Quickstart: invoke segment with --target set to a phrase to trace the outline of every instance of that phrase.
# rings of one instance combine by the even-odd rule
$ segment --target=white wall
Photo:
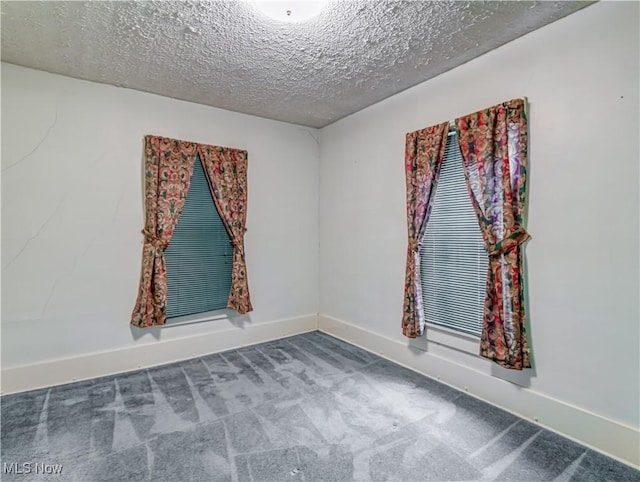
[[[133,91],[2,64],[2,370],[21,365],[126,348],[223,330],[248,329],[261,323],[318,313],[318,131],[314,130]],[[246,243],[249,283],[255,311],[242,318],[151,330],[130,329],[129,322],[138,287],[141,258],[143,217],[142,174],[142,139],[146,133],[249,150],[249,198]]]
[[[526,95],[530,104],[530,160],[528,229],[533,239],[527,245],[531,338],[535,369],[526,374],[511,374],[473,355],[433,344],[426,349],[457,367],[468,367],[469,382],[480,373],[509,376],[535,393],[638,428],[640,415],[639,380],[639,194],[639,73],[638,3],[598,3],[519,39],[451,71],[379,103],[321,130],[320,210],[321,256],[321,313],[407,345],[401,331],[406,242],[405,181],[403,163],[405,133]],[[510,406],[518,402],[495,400],[499,405]]]

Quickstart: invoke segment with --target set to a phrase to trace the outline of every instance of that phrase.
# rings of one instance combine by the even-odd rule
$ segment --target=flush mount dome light
[[[254,3],[257,9],[267,16],[278,21],[294,23],[295,22],[303,22],[311,19],[320,14],[327,2],[325,1],[301,0],[290,0],[286,1],[255,1]]]

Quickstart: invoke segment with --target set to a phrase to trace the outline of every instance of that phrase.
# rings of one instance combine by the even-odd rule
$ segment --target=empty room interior
[[[640,2],[295,0],[287,2],[221,1],[1,2],[1,481],[278,481],[640,481]]]

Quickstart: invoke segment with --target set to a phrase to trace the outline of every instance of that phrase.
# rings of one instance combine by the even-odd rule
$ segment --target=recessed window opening
[[[226,308],[231,286],[231,277],[233,254],[233,246],[213,200],[206,176],[199,156],[197,156],[185,204],[170,242],[165,252],[167,275],[167,298],[166,313],[168,319],[199,313],[203,313]]]
[[[464,175],[461,153],[456,132],[452,129],[448,136],[445,153],[429,219],[420,247],[420,268],[423,304],[426,322],[435,325],[479,337],[482,331],[483,310],[485,297],[488,265],[488,256],[468,191]]]

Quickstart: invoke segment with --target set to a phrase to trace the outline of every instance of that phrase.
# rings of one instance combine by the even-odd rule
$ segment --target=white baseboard
[[[318,329],[331,335],[458,389],[589,447],[636,468],[640,467],[640,430],[625,424],[585,410],[531,389],[518,386],[512,383],[427,352],[416,353],[416,349],[410,350],[407,344],[326,315],[320,314],[318,318]]]
[[[247,325],[243,328],[235,328],[203,334],[136,345],[115,350],[96,352],[74,357],[50,360],[33,364],[4,368],[1,372],[1,394],[7,394],[20,392],[125,372],[169,363],[281,338],[315,330],[317,329],[317,313],[293,318]]]
[[[619,460],[635,467],[640,467],[640,433],[638,429],[569,404],[528,388],[524,388],[427,352],[416,354],[416,350],[410,350],[406,344],[330,316],[312,314],[303,316],[209,333],[142,344],[120,349],[2,369],[1,394],[14,393],[104,376],[165,364],[312,331],[317,329],[425,375],[440,381]]]

